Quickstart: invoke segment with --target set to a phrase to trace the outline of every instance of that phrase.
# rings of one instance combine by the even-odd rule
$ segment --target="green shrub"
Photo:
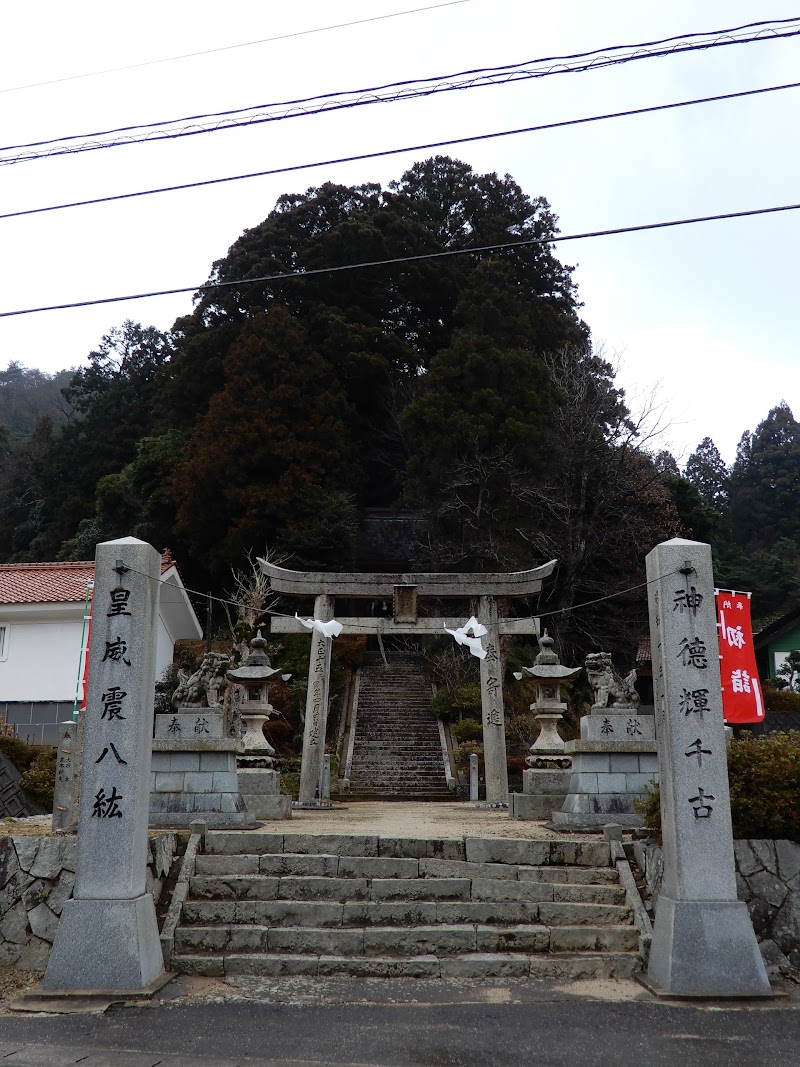
[[[459,743],[466,741],[482,741],[482,724],[473,718],[466,718],[452,726],[452,732]]]
[[[52,812],[57,760],[57,752],[54,748],[39,753],[33,760],[29,768],[21,775],[20,786],[30,798]]]
[[[454,748],[453,755],[454,761],[459,770],[463,771],[468,770],[469,766],[470,757],[473,753],[478,755],[479,759],[479,770],[483,761],[483,751],[481,746],[474,741],[466,741]]]
[[[296,772],[284,773],[281,774],[280,788],[281,794],[286,795],[297,796],[299,792],[300,778],[300,773]]]
[[[800,693],[787,689],[774,689],[768,687],[764,689],[764,699],[767,712],[800,712]]]
[[[800,731],[775,732],[758,739],[746,733],[728,745],[728,766],[733,834],[736,839],[785,839],[800,842]],[[648,790],[647,796],[635,804],[647,828],[660,832],[661,824],[658,787]]]
[[[443,686],[438,689],[433,699],[432,706],[434,714],[447,722],[464,716],[473,717],[480,715],[482,705],[481,700],[481,691],[479,683],[466,682],[453,689]]]
[[[634,800],[634,807],[643,820],[645,828],[661,833],[660,791],[658,785],[647,785],[645,795]]]
[[[21,774],[28,769],[35,758],[35,753],[33,749],[20,739],[12,736],[0,735],[0,753],[8,759]]]
[[[788,733],[775,732],[758,739],[746,733],[730,743],[728,750],[728,762],[734,835],[738,838],[758,838],[800,840],[800,732],[792,731]]]

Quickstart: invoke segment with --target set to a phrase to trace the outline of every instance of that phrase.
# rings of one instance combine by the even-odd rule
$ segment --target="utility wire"
[[[194,285],[141,293],[124,295],[0,312],[0,318],[121,302],[194,292],[210,291],[218,289],[327,275],[361,269],[395,265],[486,252],[509,250],[532,246],[547,246],[569,241],[670,228],[694,224],[786,212],[800,209],[800,203],[687,218],[543,238],[532,238],[519,241],[500,243],[378,260],[262,276]]]
[[[645,45],[621,46],[579,54],[577,63],[570,62],[576,57],[553,57],[497,67],[464,71],[444,77],[411,80],[351,91],[333,93],[157,122],[0,147],[0,152],[24,151],[0,159],[4,165],[53,156],[79,153],[147,141],[169,140],[206,133],[353,108],[375,103],[383,103],[544,77],[562,73],[574,73],[646,59],[737,44],[747,44],[800,35],[800,19],[782,20],[793,23],[792,28],[775,26],[765,29],[763,23],[702,35],[703,41],[687,42],[687,37],[667,39]],[[753,26],[760,26],[756,33],[734,36]],[[113,137],[104,141],[81,139]],[[166,127],[189,123],[174,130]],[[273,113],[264,109],[282,109]]]
[[[472,0],[446,0],[444,2],[341,23],[328,25],[300,31],[296,31],[262,39],[244,42],[173,56],[139,62],[122,66],[66,76],[59,78],[0,89],[0,94],[8,93],[94,77],[193,58],[295,38],[333,30],[351,27],[470,2]]]
[[[680,573],[680,568],[673,571],[592,600],[565,608],[544,612],[536,611],[534,617],[541,618],[578,611],[582,609],[629,593],[666,579]],[[182,588],[184,592],[200,598],[205,602],[209,600],[239,608],[241,606],[238,602],[215,596],[210,593],[197,591],[184,586]],[[293,619],[295,615],[264,608],[260,614]],[[151,575],[134,568],[125,566],[127,570],[148,578],[156,583],[163,584],[162,579]],[[346,631],[348,623],[347,617],[340,620]],[[181,603],[178,599],[166,603]]]
[[[492,76],[536,64],[563,62],[566,66],[570,60],[584,60],[591,57],[608,58],[607,53],[654,47],[683,42],[696,38],[712,38],[711,42],[702,42],[699,47],[706,47],[714,44],[719,36],[756,28],[761,32],[771,32],[771,27],[799,23],[800,16],[789,19],[752,23],[728,29],[689,34],[631,45],[615,45],[589,51],[562,56],[553,56],[487,68],[472,68],[445,75],[440,75],[417,79],[408,79],[355,90],[337,91],[278,102],[267,103],[217,112],[201,113],[144,124],[139,124],[80,134],[68,135],[52,139],[0,147],[0,151],[8,151],[16,148],[37,147],[80,138],[106,136],[110,134],[157,128],[176,123],[200,121],[204,119],[226,117],[270,107],[297,105],[365,92],[378,92],[386,90],[439,82],[448,78],[465,77],[471,75],[487,75]],[[745,43],[751,41],[751,34]]]
[[[536,611],[535,617],[540,618],[550,617],[561,614],[572,613],[584,608],[598,604],[616,597],[625,595],[629,593],[681,573],[680,569],[675,570],[646,581],[598,598],[580,604],[565,608],[552,610],[547,612]]]
[[[290,165],[271,169],[105,196],[84,200],[0,213],[0,220],[4,219],[93,205],[250,179],[306,170],[315,168],[427,150],[534,132],[538,132],[618,118],[635,116],[697,105],[765,94],[800,87],[800,82],[784,84],[609,113],[600,114],[519,128],[473,135],[436,142],[431,142],[294,165]]]

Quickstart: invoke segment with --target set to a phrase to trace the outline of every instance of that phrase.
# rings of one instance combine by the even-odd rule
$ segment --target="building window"
[[[9,633],[9,625],[0,625],[0,661],[5,661],[8,655]]]

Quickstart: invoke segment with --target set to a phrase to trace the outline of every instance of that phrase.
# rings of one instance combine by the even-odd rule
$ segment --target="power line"
[[[389,149],[241,174],[117,194],[77,201],[0,213],[0,220],[4,219],[93,205],[250,179],[306,170],[315,168],[433,149],[528,133],[544,131],[617,118],[629,117],[703,104],[759,95],[789,89],[800,88],[800,82],[772,86],[675,102],[524,127]]]
[[[276,36],[178,55],[151,60],[43,81],[0,89],[0,94],[8,93],[84,79],[192,58],[310,35],[369,23],[437,9],[467,2],[472,0],[445,0],[445,2],[385,14],[337,24],[333,24],[300,31],[296,31]]]
[[[84,134],[75,134],[47,140],[0,147],[0,152],[31,149],[13,156],[0,157],[0,165],[54,156],[79,153],[147,141],[169,140],[222,130],[389,102],[539,78],[562,73],[576,73],[651,58],[736,44],[747,44],[800,35],[799,19],[792,19],[764,28],[764,22],[703,35],[696,34],[673,38],[651,44],[631,46],[617,46],[578,55],[579,63],[572,64],[573,57],[554,57],[498,67],[475,69],[437,78],[416,79],[346,92],[329,93],[316,96],[124,127]],[[102,138],[120,135],[109,141],[82,141],[81,138]],[[760,27],[756,33],[734,36],[754,26]],[[775,27],[790,22],[795,24],[792,29]],[[701,41],[686,43],[690,37],[704,37]],[[189,124],[170,131],[168,125]],[[282,108],[274,114],[263,110]],[[627,54],[612,54],[624,49]]]
[[[573,613],[585,608],[629,593],[667,579],[679,573],[679,568],[673,571],[589,601],[565,608],[542,612],[536,611],[535,617],[542,618],[560,614]],[[201,599],[205,603],[210,600],[226,605],[241,608],[241,604],[235,601],[215,596],[209,592],[205,593],[182,586],[182,591],[186,593]],[[264,607],[259,614],[285,618],[295,618],[295,616]],[[125,568],[163,586],[163,579],[138,570],[132,567]],[[347,618],[343,616],[342,621],[345,631],[349,628]],[[179,598],[174,601],[164,601],[168,603],[181,603]]]
[[[402,264],[486,252],[509,250],[532,246],[544,246],[577,240],[670,228],[707,222],[718,221],[800,210],[799,203],[651,223],[545,238],[532,238],[519,241],[500,243],[378,260],[249,278],[187,286],[155,291],[102,298],[10,311],[0,312],[0,318],[158,297],[279,281],[346,272],[354,270]]]

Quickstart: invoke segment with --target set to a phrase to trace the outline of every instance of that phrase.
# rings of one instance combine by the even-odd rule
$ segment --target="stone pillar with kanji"
[[[646,983],[656,992],[676,996],[754,996],[771,994],[769,983],[746,905],[737,900],[725,736],[722,708],[716,613],[710,545],[677,538],[656,546],[646,558],[659,766],[664,868],[663,882],[657,905]]]
[[[301,771],[298,802],[300,806],[317,807],[330,807],[330,802],[323,799],[323,783],[325,744],[328,712],[331,656],[331,640],[315,628],[311,633],[311,643]],[[334,597],[323,593],[315,598],[314,618],[322,622],[331,621],[334,611]]]
[[[488,629],[484,641],[486,656],[481,660],[480,671],[482,706],[486,804],[505,808],[508,804],[508,779],[505,735],[503,689],[502,684],[503,672],[496,598],[483,595],[480,599],[480,621]]]
[[[43,983],[45,989],[142,990],[163,978],[163,961],[153,897],[146,889],[147,837],[161,555],[152,546],[130,536],[96,546],[94,609],[83,749],[75,897],[65,903]]]

